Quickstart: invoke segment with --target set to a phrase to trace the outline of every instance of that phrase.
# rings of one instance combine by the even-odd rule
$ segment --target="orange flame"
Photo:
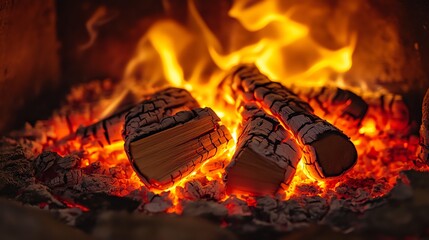
[[[294,15],[299,14],[299,10],[293,7],[288,7],[281,1],[235,1],[228,13],[230,19],[239,23],[236,27],[231,29],[229,39],[219,39],[208,26],[193,1],[188,1],[189,20],[186,26],[171,20],[164,20],[155,23],[142,38],[139,43],[134,57],[127,66],[124,77],[125,85],[130,87],[141,86],[140,90],[144,91],[162,86],[172,86],[186,88],[204,106],[211,107],[222,118],[222,122],[228,127],[236,140],[240,119],[236,112],[226,108],[217,101],[215,92],[225,72],[241,63],[254,63],[266,74],[273,79],[279,80],[285,84],[301,84],[322,85],[339,78],[352,67],[352,56],[357,38],[356,34],[348,31],[346,25],[343,32],[338,32],[338,38],[344,42],[343,46],[333,50],[324,46],[313,38],[310,27],[293,19]],[[234,99],[226,93],[224,97],[229,103],[234,104]],[[232,156],[235,148],[231,148],[227,155]],[[301,175],[296,181],[306,179],[306,175]],[[238,37],[234,30],[238,33],[245,37]],[[240,42],[235,38],[246,39]],[[174,187],[169,189],[174,192]]]

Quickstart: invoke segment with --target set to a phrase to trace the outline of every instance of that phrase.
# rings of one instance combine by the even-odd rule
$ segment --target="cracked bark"
[[[301,146],[304,154],[304,159],[308,173],[316,178],[323,178],[339,176],[348,170],[356,163],[357,157],[357,153],[354,145],[342,131],[315,115],[310,105],[302,100],[286,87],[277,82],[273,82],[264,75],[253,65],[241,65],[235,69],[226,77],[221,85],[222,88],[235,99],[241,99],[245,102],[251,102],[255,101],[260,103],[262,107],[276,117],[287,130],[291,131]]]
[[[375,127],[380,132],[388,131],[405,134],[407,134],[412,123],[410,113],[407,105],[401,95],[390,93],[384,93],[364,92],[357,95],[353,92],[336,87],[313,87],[291,86],[291,90],[304,100],[308,102],[315,111],[315,114],[327,120],[334,125],[344,131],[349,135],[358,134],[360,126],[364,125],[369,120],[374,120]]]
[[[79,160],[78,156],[70,155],[63,157],[54,152],[45,151],[36,158],[33,163],[33,167],[35,171],[35,175],[36,179],[41,182],[45,185],[52,189],[56,188],[60,188],[73,186],[77,185],[81,183],[83,178],[83,174],[82,169],[78,168],[80,160]]]
[[[135,170],[141,179],[147,186],[159,189],[163,189],[173,185],[174,183],[187,176],[207,160],[215,156],[217,152],[224,151],[232,137],[226,127],[220,124],[220,120],[214,112],[209,108],[199,108],[189,111],[181,111],[172,116],[161,118],[158,116],[149,119],[144,111],[139,114],[132,112],[126,116],[125,127],[123,134],[125,141],[125,150]]]
[[[114,143],[123,141],[121,133],[123,129],[125,118],[132,118],[137,115],[141,116],[142,121],[146,121],[147,124],[157,121],[163,117],[172,115],[179,111],[188,110],[199,107],[199,106],[195,99],[186,90],[177,88],[168,88],[152,94],[145,100],[134,107],[117,113],[92,125],[79,128],[76,133],[66,137],[58,142],[56,146],[61,145],[72,139],[79,139],[83,145],[94,144],[100,147],[105,147]],[[136,118],[132,121],[138,121]],[[134,122],[128,124],[130,125],[134,124]]]
[[[292,86],[291,90],[301,98],[307,102],[315,110],[315,114],[329,121],[334,125],[342,130],[347,132],[348,134],[357,132],[368,111],[368,105],[362,98],[351,91],[342,89],[337,87],[310,87]]]
[[[230,163],[226,169],[226,189],[229,194],[236,193],[249,193],[255,195],[274,195],[280,190],[286,190],[293,177],[302,154],[301,150],[291,134],[284,129],[276,119],[266,114],[260,107],[253,103],[243,105],[243,110],[241,114],[243,118],[242,130],[239,136],[236,151]]]

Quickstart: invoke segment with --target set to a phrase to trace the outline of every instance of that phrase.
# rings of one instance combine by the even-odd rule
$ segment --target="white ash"
[[[211,217],[219,218],[220,219],[225,217],[228,215],[228,211],[226,207],[223,205],[219,203],[211,201],[197,200],[199,201],[190,201],[186,202],[183,206],[183,210],[182,215],[196,217],[196,216]]]
[[[34,205],[42,203],[46,203],[51,208],[62,208],[66,207],[66,206],[52,195],[51,191],[47,186],[40,184],[32,184],[22,189],[21,193],[16,197],[16,199],[24,203]]]
[[[57,219],[62,222],[70,226],[76,226],[76,224],[77,218],[81,216],[83,212],[81,209],[77,208],[66,208],[62,209],[55,209],[51,210],[51,214]]]
[[[222,203],[228,210],[229,215],[234,216],[250,216],[253,214],[252,213],[246,201],[244,201],[234,196],[232,196],[223,202]]]
[[[168,193],[163,193],[159,195],[155,195],[154,198],[153,196],[149,203],[144,203],[143,206],[143,210],[149,213],[162,213],[168,211],[166,210],[173,206],[172,202],[171,201],[168,197]]]
[[[210,181],[204,184],[197,180],[193,180],[185,183],[184,187],[177,187],[177,192],[181,199],[194,200],[205,199],[219,201],[225,197],[225,192],[224,185],[217,181]]]

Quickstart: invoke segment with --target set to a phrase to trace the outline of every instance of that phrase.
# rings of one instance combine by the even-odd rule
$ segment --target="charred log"
[[[123,134],[125,141],[125,150],[135,170],[143,182],[148,186],[160,189],[168,187],[188,175],[208,159],[212,158],[219,151],[226,147],[231,137],[230,133],[225,126],[219,124],[220,120],[214,112],[208,108],[198,108],[190,111],[182,111],[172,116],[162,118],[156,115],[148,115],[144,110],[139,114],[135,114],[138,110],[133,110],[126,116],[125,127]]]
[[[276,119],[268,115],[260,108],[255,104],[248,104],[243,106],[242,117],[243,117],[242,130],[238,140],[236,151],[232,159],[226,170],[226,189],[228,193],[249,193],[255,195],[274,195],[281,189],[286,190],[295,173],[297,165],[301,157],[302,153],[300,148],[294,139],[292,135],[285,130]]]
[[[327,119],[331,123],[349,134],[357,131],[368,110],[368,105],[362,98],[351,91],[342,89],[337,87],[306,87],[292,86],[290,89],[302,99],[309,103],[314,110],[314,113],[320,117]]]
[[[278,82],[273,82],[264,75],[253,65],[245,65],[237,67],[229,76],[228,75],[220,86],[237,99],[241,98],[245,102],[257,101],[281,122],[281,124],[294,134],[294,136],[302,146],[307,171],[315,178],[322,178],[339,176],[348,170],[356,163],[357,157],[357,152],[355,147],[346,135],[334,126],[315,115],[310,105],[302,100],[291,91]]]
[[[379,94],[371,93],[365,93],[361,96],[367,103],[369,107],[368,110],[367,116],[365,117],[365,121],[371,119],[375,120],[375,125],[378,131],[382,131],[386,129],[392,132],[406,134],[408,131],[411,124],[411,118],[409,109],[402,96],[398,94],[388,93],[377,93]]]
[[[313,87],[291,86],[291,90],[301,98],[308,102],[314,110],[315,114],[329,121],[334,125],[344,131],[348,134],[352,135],[356,133],[361,125],[371,120],[377,132],[389,131],[398,133],[406,134],[411,126],[411,116],[407,105],[401,95],[390,93],[363,93],[358,96],[351,91],[342,89],[337,87]]]
[[[100,147],[104,147],[113,144],[113,143],[122,141],[122,136],[121,134],[126,114],[130,117],[139,115],[144,125],[153,123],[166,116],[170,116],[181,110],[190,110],[199,106],[195,99],[186,90],[177,88],[167,88],[167,89],[157,92],[136,106],[130,109],[126,109],[89,126],[79,128],[76,133],[64,138],[57,143],[58,146],[72,139],[80,139],[83,145],[90,144],[94,144]],[[131,125],[135,123],[134,122],[129,124]]]

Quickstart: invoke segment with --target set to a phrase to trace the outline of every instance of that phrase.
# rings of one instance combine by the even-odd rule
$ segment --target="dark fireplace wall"
[[[40,119],[49,117],[52,111],[60,105],[71,86],[95,79],[110,78],[117,81],[121,79],[124,68],[133,54],[137,42],[153,22],[162,18],[169,17],[184,23],[187,18],[186,0],[132,0],[128,1],[106,0],[51,0],[41,1],[19,0],[0,0],[0,134],[21,127],[25,121],[33,122]],[[429,71],[429,36],[428,32],[429,4],[424,0],[350,0],[359,2],[362,10],[356,13],[352,25],[358,32],[358,42],[353,59],[353,68],[346,77],[354,81],[372,81],[393,91],[410,96],[407,100],[418,118],[421,100],[424,91],[429,85],[427,78]],[[233,0],[217,1],[194,0],[198,9],[212,31],[220,36],[228,34],[231,25],[222,23]],[[290,0],[291,4],[305,4],[309,6],[323,6],[334,9],[340,5],[341,0]],[[86,23],[98,16],[98,20],[90,26]],[[391,53],[387,50],[393,46],[399,48]]]
[[[138,41],[144,34],[151,24],[160,18],[165,17],[162,2],[158,0],[147,0],[143,1],[139,0],[120,1],[112,0],[61,0],[57,2],[58,24],[58,36],[62,43],[61,54],[61,61],[63,81],[73,84],[87,81],[91,79],[99,79],[110,78],[114,80],[120,79],[126,64],[132,56]],[[87,22],[92,18],[98,19],[92,27],[88,27]],[[92,38],[94,39],[90,45],[91,31],[95,33]]]
[[[58,50],[60,46],[56,36],[56,10],[54,0],[32,1],[34,0],[0,0],[0,133],[18,126],[22,125],[25,119],[30,118],[35,119],[43,110],[36,100],[59,87],[60,71]]]

